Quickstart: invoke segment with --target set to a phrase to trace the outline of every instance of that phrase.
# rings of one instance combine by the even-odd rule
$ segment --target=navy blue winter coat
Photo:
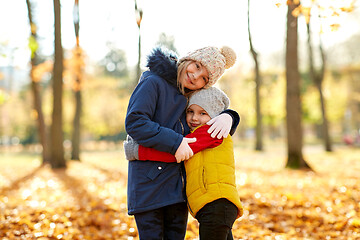
[[[182,141],[183,136],[189,133],[189,129],[186,123],[185,114],[185,110],[187,103],[186,97],[181,94],[177,86],[177,55],[156,47],[148,57],[148,61],[147,66],[149,70],[143,73],[129,101],[125,123],[127,133],[136,141],[141,145],[174,154]],[[128,212],[130,215],[163,207],[169,205],[185,201],[185,173],[183,164],[158,162],[152,161],[129,161],[128,172]],[[232,133],[234,132],[240,120],[238,114],[232,110],[228,110],[233,119]]]

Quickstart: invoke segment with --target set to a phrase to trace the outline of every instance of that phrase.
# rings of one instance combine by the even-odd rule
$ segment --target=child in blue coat
[[[157,47],[148,58],[147,66],[149,70],[143,73],[129,101],[125,124],[128,135],[141,145],[173,154],[179,162],[189,158],[194,154],[188,144],[194,140],[182,137],[189,133],[189,128],[186,123],[185,112],[188,97],[197,90],[211,86],[220,78],[224,71],[235,63],[236,56],[232,49],[227,47],[219,49],[215,47],[206,47],[190,53],[180,59],[174,54]],[[130,161],[128,171],[128,214],[134,215],[138,230],[140,239],[169,239],[173,240],[184,239],[185,235],[188,215],[184,187],[185,173],[183,164],[152,161]],[[211,120],[212,126],[209,130],[214,138],[215,134],[219,138],[226,137],[229,132],[233,133],[239,122],[239,117],[236,112],[229,109]]]

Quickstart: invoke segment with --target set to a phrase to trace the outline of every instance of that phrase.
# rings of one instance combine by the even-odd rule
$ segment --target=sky
[[[143,66],[145,57],[156,44],[161,33],[174,37],[176,47],[180,55],[204,46],[215,46],[220,47],[224,45],[232,47],[238,55],[237,65],[251,62],[247,29],[247,0],[223,0],[219,1],[201,0],[138,0],[138,7],[144,11],[141,27]],[[111,42],[126,52],[129,66],[137,64],[138,28],[135,20],[134,5],[134,0],[80,0],[80,44],[92,61],[97,62],[107,54],[106,42]],[[283,51],[285,44],[286,20],[286,7],[284,3],[277,8],[276,4],[285,0],[251,0],[251,29],[255,48],[261,56],[269,56],[275,52]],[[5,55],[10,56],[9,49],[13,49],[13,64],[21,68],[28,66],[29,58],[29,52],[27,48],[27,40],[30,32],[27,15],[26,0],[0,0],[0,43],[8,43]],[[32,0],[34,9],[33,15],[38,25],[38,30],[42,54],[51,55],[53,51],[53,1],[47,0]],[[70,49],[74,47],[75,41],[73,22],[73,0],[62,0],[62,44],[65,49]],[[354,29],[360,30],[359,13],[356,17],[344,15],[340,19],[341,28],[338,32],[327,32],[325,44],[331,45],[341,41],[355,33]],[[0,56],[0,67],[9,64],[9,57],[5,58]],[[299,19],[299,29],[305,30],[304,19]]]

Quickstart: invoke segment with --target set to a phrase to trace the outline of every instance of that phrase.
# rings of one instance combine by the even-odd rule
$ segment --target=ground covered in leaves
[[[41,166],[38,155],[11,153],[0,153],[0,236],[2,240],[25,239],[37,239],[41,240],[52,239],[139,239],[133,217],[127,216],[126,201],[126,184],[127,164],[120,150],[109,152],[89,152],[82,155],[82,162],[69,161],[67,170],[53,170],[47,166]],[[275,148],[261,153],[239,148],[235,149],[238,188],[245,210],[245,215],[234,223],[233,232],[235,239],[273,239],[277,240],[300,239],[360,239],[360,149],[337,148],[334,153],[324,153],[321,148],[308,148],[305,152],[306,159],[316,172],[284,169],[285,150]],[[186,239],[198,239],[197,221],[190,217]]]

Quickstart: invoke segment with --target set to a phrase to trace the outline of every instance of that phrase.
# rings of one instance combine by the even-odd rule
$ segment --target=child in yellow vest
[[[200,239],[210,240],[213,239],[220,240],[233,239],[231,229],[234,221],[242,215],[243,211],[239,196],[236,188],[235,179],[235,165],[233,147],[233,142],[231,136],[221,139],[211,138],[207,131],[210,126],[205,124],[211,119],[229,107],[229,100],[225,93],[216,87],[211,87],[197,92],[190,97],[186,113],[186,121],[192,132],[185,137],[197,139],[195,143],[189,144],[194,152],[193,157],[188,160],[184,161],[186,172],[186,194],[188,202],[188,208],[190,212],[199,222],[199,231]],[[152,148],[146,148],[140,145],[134,148],[134,143],[124,143],[127,159],[130,160],[148,160],[155,161],[172,162],[176,161],[175,157],[168,153],[158,151]]]

